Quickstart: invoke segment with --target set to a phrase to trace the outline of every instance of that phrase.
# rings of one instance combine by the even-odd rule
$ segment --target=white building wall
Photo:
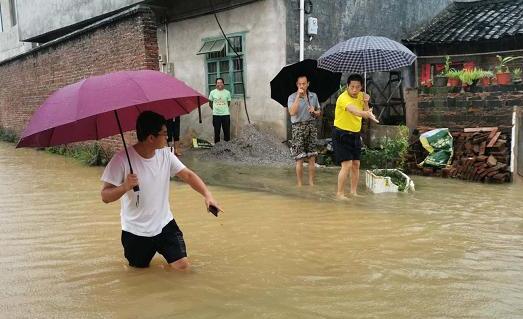
[[[22,42],[19,41],[19,34],[18,23],[13,26],[12,21],[10,4],[10,0],[0,0],[0,5],[2,17],[2,26],[0,34],[0,62],[4,60],[22,53],[27,51],[31,49],[31,44]]]
[[[270,98],[270,89],[269,82],[285,64],[286,52],[285,6],[282,0],[264,0],[230,10],[218,13],[218,18],[226,34],[245,32],[244,78],[248,111],[251,122],[264,128],[269,128],[282,139],[286,139],[286,109]],[[222,36],[213,14],[177,22],[168,24],[168,48],[169,62],[173,63],[175,76],[200,92],[204,95],[208,95],[206,68],[204,55],[196,55],[203,43],[202,39]],[[182,116],[181,127],[181,136],[192,134],[212,141],[213,134],[211,110],[207,104],[202,107],[202,125],[198,121],[198,114],[197,110],[188,115]],[[247,123],[242,99],[234,99],[231,104],[231,133],[233,137],[238,133],[238,129]],[[168,56],[165,47],[165,31],[159,28],[158,35],[160,51],[161,55]]]
[[[19,19],[20,37],[23,40],[38,36],[105,14],[135,4],[143,2],[143,0],[17,0],[18,15]]]

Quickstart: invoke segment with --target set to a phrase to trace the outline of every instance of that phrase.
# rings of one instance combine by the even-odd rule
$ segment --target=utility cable
[[[212,0],[208,0],[211,6],[213,14],[222,34],[228,45],[233,51],[238,58],[242,58],[242,57],[235,49],[230,42],[229,38],[226,35],[219,21],[217,16],[216,11],[213,5]],[[240,71],[243,94],[243,98],[246,116],[249,124],[251,124],[250,118],[248,112],[245,93],[245,86],[243,72],[243,68],[244,64],[243,59],[242,60],[238,60],[242,62],[242,67]],[[234,80],[232,84],[233,86],[234,84]]]

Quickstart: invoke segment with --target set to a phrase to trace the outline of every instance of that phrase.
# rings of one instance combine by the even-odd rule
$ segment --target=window
[[[15,26],[17,23],[16,11],[16,7],[15,0],[9,0],[10,10],[11,22],[11,26]]]
[[[237,34],[228,36],[230,46],[224,38],[205,39],[201,48],[197,54],[205,54],[206,58],[207,83],[208,93],[215,88],[215,79],[220,77],[224,79],[225,88],[229,90],[232,95],[244,95],[242,76],[244,69],[244,55],[245,47],[244,34]]]

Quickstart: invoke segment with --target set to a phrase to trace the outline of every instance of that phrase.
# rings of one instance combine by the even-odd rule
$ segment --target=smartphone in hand
[[[217,217],[218,217],[218,214],[220,211],[217,207],[213,205],[209,205],[208,210],[211,213]]]

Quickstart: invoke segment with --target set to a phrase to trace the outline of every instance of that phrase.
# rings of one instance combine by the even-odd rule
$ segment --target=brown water
[[[171,201],[177,221],[184,232],[193,266],[191,273],[180,273],[164,270],[162,257],[157,255],[147,270],[129,269],[123,257],[120,243],[119,203],[103,204],[99,197],[101,168],[87,168],[73,160],[28,149],[15,150],[11,144],[0,143],[0,318],[521,318],[523,314],[523,238],[522,186],[517,185],[483,185],[443,179],[415,178],[417,192],[411,195],[397,194],[369,195],[354,202],[342,203],[332,200],[336,172],[332,170],[319,171],[319,187],[295,189],[292,169],[277,170],[224,166],[219,170],[217,164],[197,162],[187,159],[213,185],[220,183],[228,186],[210,186],[227,213],[218,219],[205,212],[202,199],[187,186],[173,181]]]

